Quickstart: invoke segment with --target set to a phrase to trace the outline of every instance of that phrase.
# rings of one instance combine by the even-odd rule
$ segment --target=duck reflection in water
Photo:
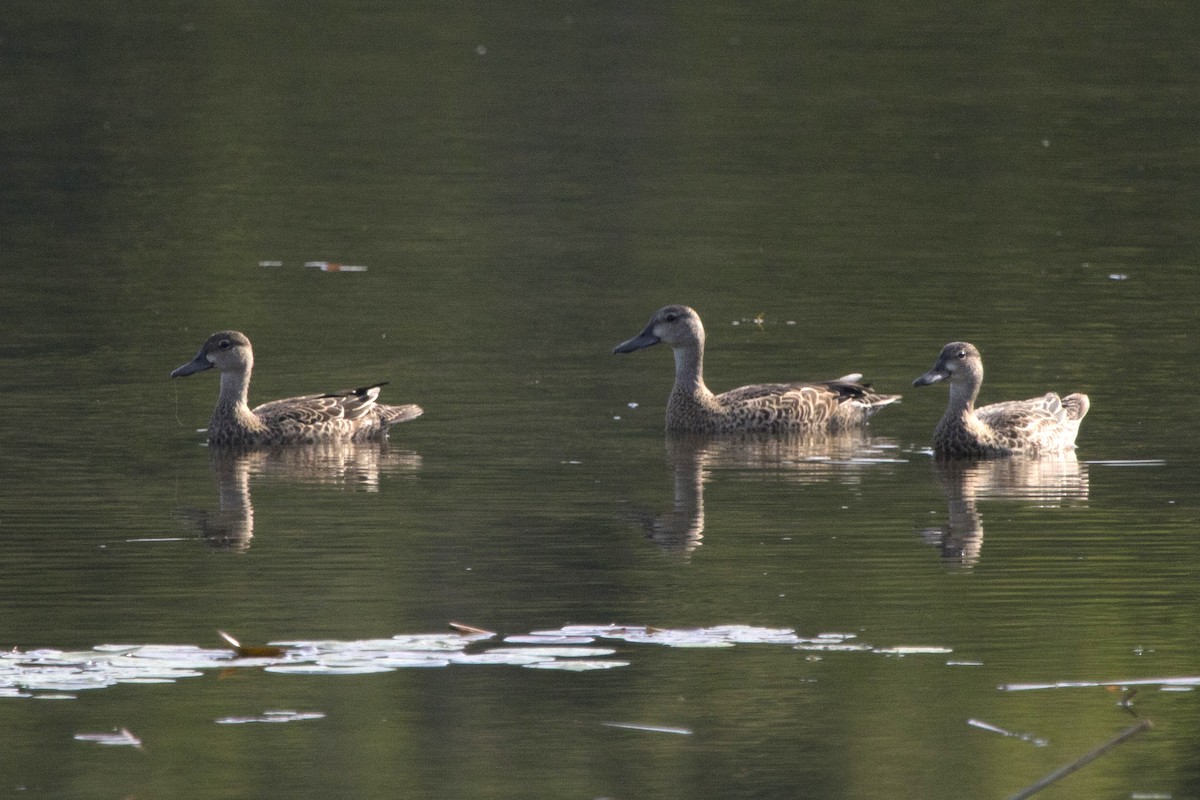
[[[177,514],[197,531],[200,538],[214,550],[244,551],[249,548],[255,527],[250,488],[251,477],[305,485],[337,487],[354,491],[378,492],[382,475],[413,473],[420,467],[421,457],[416,453],[391,447],[386,441],[358,443],[330,441],[318,444],[249,449],[222,447],[210,447],[211,464],[218,488],[218,505],[216,509],[181,509]]]
[[[763,470],[777,472],[786,481],[816,484],[833,480],[857,483],[862,470],[869,467],[898,462],[896,444],[890,439],[869,436],[862,428],[837,433],[821,434],[738,434],[732,435],[668,434],[665,441],[667,461],[673,472],[673,502],[670,510],[656,514],[648,512],[635,516],[646,536],[665,552],[687,556],[702,543],[705,526],[704,485],[715,470]]]
[[[1053,508],[1087,501],[1089,493],[1087,465],[1078,461],[1074,450],[1063,453],[1036,457],[1017,457],[1006,459],[933,459],[934,468],[948,501],[948,518],[945,525],[922,529],[919,534],[928,542],[938,547],[945,562],[953,566],[972,567],[979,559],[984,537],[983,518],[977,506],[979,499],[1014,499],[1039,508]]]

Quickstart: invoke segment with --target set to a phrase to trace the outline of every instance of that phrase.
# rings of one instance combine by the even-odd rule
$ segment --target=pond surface
[[[1197,10],[1191,4],[854,8],[832,3],[769,9],[716,3],[118,3],[51,4],[16,1],[0,23],[0,368],[0,598],[4,727],[0,797],[775,798],[1008,797],[1145,718],[1155,726],[1042,793],[1047,797],[1200,798],[1200,496],[1191,379],[1200,360],[1196,216],[1200,182]],[[669,301],[694,305],[707,323],[710,387],[864,374],[882,391],[906,395],[860,434],[823,440],[666,438],[661,429],[673,364],[664,347],[615,358],[610,351]],[[389,445],[302,448],[237,457],[202,446],[218,383],[211,373],[170,381],[212,330],[243,329],[255,343],[254,402],[386,380],[384,400],[421,403],[426,415],[395,430]],[[946,341],[975,342],[988,367],[982,402],[1082,390],[1093,402],[1074,457],[938,467],[926,449],[946,400],[945,387],[912,388]],[[239,660],[218,632],[282,653]],[[457,636],[451,621],[497,634]]]

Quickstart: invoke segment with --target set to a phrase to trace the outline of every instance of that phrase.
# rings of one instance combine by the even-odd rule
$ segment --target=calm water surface
[[[316,6],[15,3],[0,24],[0,368],[0,575],[5,648],[75,651],[123,643],[223,648],[218,629],[250,642],[363,640],[446,631],[453,620],[512,635],[606,622],[672,631],[744,624],[847,644],[837,649],[773,640],[700,648],[601,638],[621,667],[579,672],[477,664],[335,676],[212,667],[178,680],[3,697],[0,797],[1005,798],[1143,718],[1155,726],[1042,796],[1200,798],[1200,706],[1192,689],[1152,682],[1199,675],[1198,432],[1187,379],[1200,359],[1195,199],[1199,192],[1196,9],[1184,3],[1031,9],[1011,5],[856,12],[835,4],[770,10],[715,4],[391,4],[339,1]],[[667,301],[695,305],[708,325],[707,379],[713,388],[864,372],[881,390],[906,394],[860,435],[823,441],[665,439],[661,427],[672,362],[664,347],[617,358],[609,353]],[[328,447],[233,457],[201,446],[216,376],[168,379],[212,330],[244,329],[257,348],[252,401],[389,379],[384,397],[427,409],[383,447]],[[1083,390],[1093,399],[1075,458],[938,468],[926,451],[946,391],[909,385],[953,338],[978,344],[989,368],[983,401]],[[1146,680],[1126,710],[1106,687],[1002,691],[1009,684]],[[216,720],[287,709],[325,716],[280,724],[218,724]],[[142,749],[73,739],[124,727]],[[7,662],[0,678],[31,682],[35,667]],[[329,272],[306,261],[366,268]]]

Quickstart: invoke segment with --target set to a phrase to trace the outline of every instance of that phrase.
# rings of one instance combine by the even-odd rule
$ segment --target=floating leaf
[[[874,652],[887,655],[897,655],[901,656],[919,654],[945,654],[952,653],[953,649],[937,646],[897,646],[888,648],[877,648]]]
[[[394,671],[394,668],[370,663],[352,664],[335,664],[310,663],[306,664],[284,665],[274,665],[265,667],[264,671],[268,672],[288,674],[319,675],[359,675]]]
[[[448,666],[452,663],[448,658],[432,656],[416,656],[408,657],[393,655],[387,655],[372,662],[380,665],[395,668],[435,668]]]
[[[523,667],[533,669],[560,670],[562,671],[577,672],[617,668],[629,666],[630,662],[624,661],[590,660],[571,660],[569,661],[541,661],[524,665]]]
[[[452,655],[448,657],[452,663],[466,665],[500,665],[523,666],[539,662],[553,661],[553,657],[535,654],[501,653],[484,652],[486,653],[470,654],[465,653]]]
[[[603,725],[610,727],[633,730],[681,735],[690,735],[694,732],[688,728],[662,726],[632,723],[604,722]]]
[[[143,746],[141,740],[131,733],[128,729],[123,728],[110,733],[76,733],[73,738],[80,741],[88,741],[109,746],[132,746],[139,749]]]
[[[321,712],[300,712],[288,710],[268,710],[261,715],[253,716],[235,716],[216,719],[216,724],[278,723],[283,723],[319,719],[325,718],[325,714]]]
[[[973,727],[1007,737],[1014,738],[1031,743],[1038,747],[1044,747],[1049,745],[1048,740],[1037,737],[1030,734],[1024,734],[1012,732],[978,719],[968,719],[967,724]]]
[[[870,651],[873,649],[870,645],[862,644],[852,644],[833,642],[814,641],[796,645],[793,649],[807,651],[848,652],[855,652]]]
[[[561,646],[563,647],[541,646],[539,647],[511,648],[492,648],[485,652],[489,654],[496,654],[530,656],[536,656],[544,658],[592,658],[611,655],[615,654],[615,650],[608,648],[593,648]]]
[[[1200,686],[1200,676],[1188,676],[1186,677],[1172,677],[1137,679],[1113,681],[1064,681],[1048,683],[1005,684],[998,687],[1001,691],[1022,691],[1067,688],[1089,688],[1106,687],[1157,686],[1161,688],[1174,687],[1193,687]]]
[[[277,658],[286,654],[284,648],[276,646],[252,646],[242,645],[239,641],[229,634],[219,630],[218,635],[231,645],[239,658]]]
[[[363,272],[367,271],[367,267],[362,265],[346,265],[338,263],[322,261],[309,261],[304,264],[305,267],[318,269],[324,272]]]

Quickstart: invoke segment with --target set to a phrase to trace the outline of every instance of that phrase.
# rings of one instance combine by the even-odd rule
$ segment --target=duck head
[[[253,355],[250,340],[243,334],[236,331],[221,331],[211,335],[200,349],[194,359],[180,366],[171,373],[171,378],[182,377],[216,367],[220,372],[248,372],[253,364]]]
[[[613,350],[614,354],[631,352],[664,343],[674,347],[695,347],[704,345],[704,331],[699,315],[692,308],[682,305],[668,305],[656,311],[640,334],[616,346]]]
[[[972,344],[965,342],[953,342],[944,346],[932,368],[912,382],[914,386],[925,386],[947,379],[951,384],[962,383],[976,385],[982,382],[983,370],[980,353]]]

